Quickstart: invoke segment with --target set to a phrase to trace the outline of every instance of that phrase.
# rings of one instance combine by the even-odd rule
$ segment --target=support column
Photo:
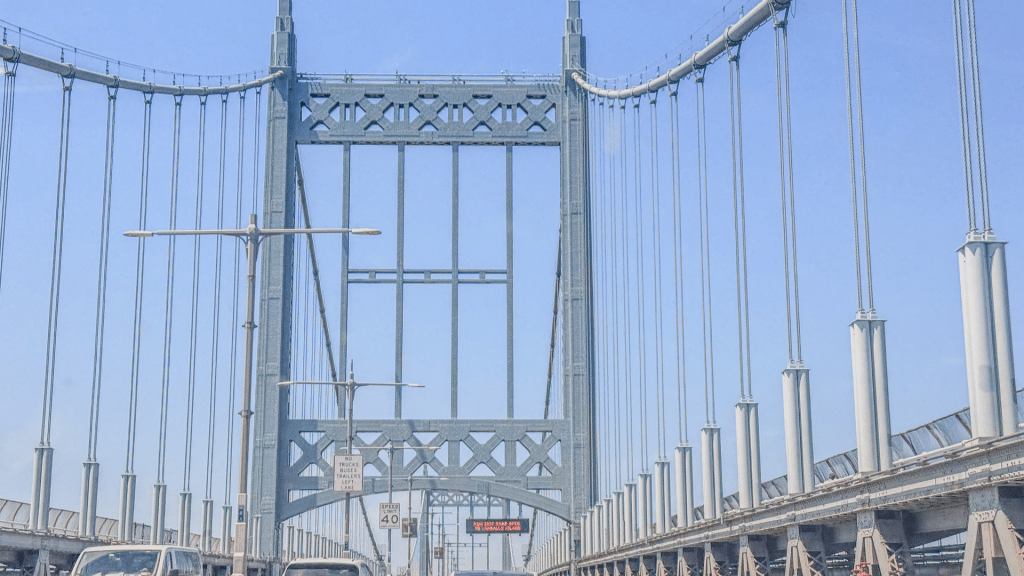
[[[902,513],[895,511],[868,511],[858,513],[857,521],[858,533],[855,547],[854,568],[855,572],[875,574],[882,576],[902,576],[913,573],[913,567],[910,555],[910,549],[905,533]]]
[[[90,537],[95,536],[96,512],[96,504],[98,492],[98,485],[99,463],[94,460],[88,460],[83,464],[82,495],[79,522],[79,535],[85,537]]]
[[[655,526],[655,533],[659,534],[663,534],[667,532],[669,528],[669,519],[666,510],[666,505],[668,501],[668,488],[666,480],[668,465],[668,461],[656,461],[654,465],[654,487],[653,522]]]
[[[259,304],[259,323],[255,372],[255,395],[252,440],[253,460],[248,497],[236,502],[239,524],[257,515],[261,518],[259,542],[270,550],[280,549],[278,503],[287,502],[287,495],[279,490],[278,463],[288,463],[288,443],[278,443],[281,421],[287,417],[290,398],[288,387],[279,387],[277,383],[291,379],[292,291],[293,287],[294,239],[292,235],[268,237],[262,241]],[[295,228],[295,144],[293,132],[298,119],[299,107],[292,97],[295,82],[296,40],[293,29],[291,0],[278,0],[278,12],[272,37],[269,73],[282,72],[279,77],[267,85],[267,126],[262,228]]]
[[[1018,527],[1024,526],[1024,500],[1018,493],[1011,496],[1011,489],[992,486],[969,492],[969,514],[961,576],[994,576],[1001,573],[1010,576],[1024,576],[1024,552]]]
[[[220,548],[219,552],[223,555],[230,555],[232,548],[231,536],[232,518],[232,513],[234,509],[229,503],[222,506],[222,518],[221,535]]]
[[[693,474],[692,447],[686,443],[675,448],[675,463],[676,477],[675,481],[676,513],[676,527],[686,527],[692,525],[693,521],[694,498],[693,493]]]
[[[625,485],[624,502],[624,535],[625,543],[631,543],[636,541],[638,536],[637,485],[628,481]]]
[[[213,552],[212,541],[213,543],[213,499],[205,498],[202,502],[202,517],[200,547],[203,552]]]
[[[118,535],[118,539],[123,542],[132,542],[134,539],[134,513],[135,503],[136,475],[133,473],[126,472],[122,474],[121,481]]]
[[[751,398],[745,398],[736,403],[736,448],[737,472],[739,479],[739,496],[740,508],[753,508],[761,504],[761,445],[760,424],[758,420],[757,403]]]
[[[51,487],[53,448],[46,444],[41,444],[35,448],[35,455],[32,491],[30,509],[30,529],[36,531],[48,531],[49,506]]]
[[[602,525],[602,530],[604,541],[604,550],[610,550],[615,547],[614,534],[615,519],[614,508],[614,502],[613,498],[609,497],[604,499],[603,506],[604,521]]]
[[[189,547],[190,545],[192,500],[192,494],[188,491],[184,491],[180,493],[179,506],[178,543],[179,546]]]
[[[826,573],[824,543],[821,526],[805,526],[798,525],[787,528],[787,535],[788,539],[785,568],[785,576],[821,576]]]
[[[166,511],[166,484],[159,482],[154,485],[152,521],[152,525],[149,544],[164,544],[163,539],[164,535]]]
[[[616,547],[621,546],[624,542],[625,527],[624,504],[624,494],[622,490],[614,491],[613,522],[613,545]]]
[[[722,465],[721,456],[720,427],[709,423],[702,430],[702,469],[703,483],[704,519],[715,519],[721,516],[723,503]]]
[[[892,461],[890,438],[891,434],[890,423],[884,320],[876,318],[873,312],[861,312],[850,326],[853,373],[854,403],[857,438],[858,471],[864,473],[891,469]]]
[[[978,438],[1011,434],[1017,431],[1017,409],[1005,255],[1005,242],[996,241],[989,235],[968,235],[966,243],[958,250],[969,396],[973,438]]]
[[[637,504],[637,528],[638,526],[637,538],[642,540],[648,538],[651,534],[651,508],[652,490],[651,473],[643,472],[638,475]]]
[[[809,370],[801,365],[793,364],[782,372],[783,388],[783,403],[786,441],[788,494],[796,494],[813,490],[814,484],[810,405]]]

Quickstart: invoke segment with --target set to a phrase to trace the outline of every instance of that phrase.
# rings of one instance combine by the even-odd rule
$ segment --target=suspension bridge
[[[29,574],[68,570],[88,545],[175,543],[201,549],[208,574],[276,574],[294,557],[350,556],[366,560],[376,574],[430,575],[468,569],[514,568],[552,576],[759,576],[1024,575],[1024,418],[1015,384],[1012,335],[1022,202],[1017,194],[1020,65],[1013,27],[1022,8],[962,1],[893,8],[855,1],[730,0],[720,10],[636,5],[632,30],[622,8],[571,0],[527,14],[503,14],[506,26],[464,31],[475,47],[524,34],[544,38],[545,73],[478,70],[440,74],[319,72],[349,65],[302,30],[325,31],[341,16],[278,0],[259,29],[272,32],[267,67],[220,76],[172,71],[100,55],[30,30],[1,11],[4,86],[0,116],[0,322],[4,322],[4,472],[0,473],[0,567]],[[419,524],[401,539],[376,516],[385,501]],[[523,533],[474,535],[467,521],[514,519]],[[391,41],[353,46],[375,53],[418,43],[398,24]]]

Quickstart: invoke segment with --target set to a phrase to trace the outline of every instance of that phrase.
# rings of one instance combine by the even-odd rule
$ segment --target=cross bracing
[[[417,84],[335,83],[315,81],[299,81],[295,95],[301,115],[296,138],[296,144],[380,144],[393,143],[428,144],[557,145],[560,141],[556,103],[560,84]]]

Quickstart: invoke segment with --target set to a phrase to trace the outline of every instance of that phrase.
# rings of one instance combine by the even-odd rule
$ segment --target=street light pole
[[[128,237],[145,238],[154,236],[205,235],[234,236],[245,244],[248,264],[247,281],[246,320],[244,326],[246,331],[243,379],[242,408],[240,412],[240,438],[239,483],[237,502],[237,515],[233,561],[233,576],[243,576],[247,574],[248,520],[247,508],[250,420],[252,414],[251,405],[253,338],[255,326],[254,318],[256,266],[259,244],[267,236],[322,233],[350,233],[360,235],[380,235],[380,230],[366,228],[280,229],[261,229],[256,226],[257,214],[250,214],[248,227],[241,229],[128,231],[123,234]]]

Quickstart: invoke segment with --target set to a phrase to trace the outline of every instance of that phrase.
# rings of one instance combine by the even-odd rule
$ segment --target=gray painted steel
[[[558,119],[559,84],[553,83],[517,84],[419,84],[345,83],[313,81],[301,81],[296,84],[293,113],[300,114],[296,126],[295,139],[298,144],[397,144],[489,144],[493,145],[526,144],[558,145],[561,140]]]

